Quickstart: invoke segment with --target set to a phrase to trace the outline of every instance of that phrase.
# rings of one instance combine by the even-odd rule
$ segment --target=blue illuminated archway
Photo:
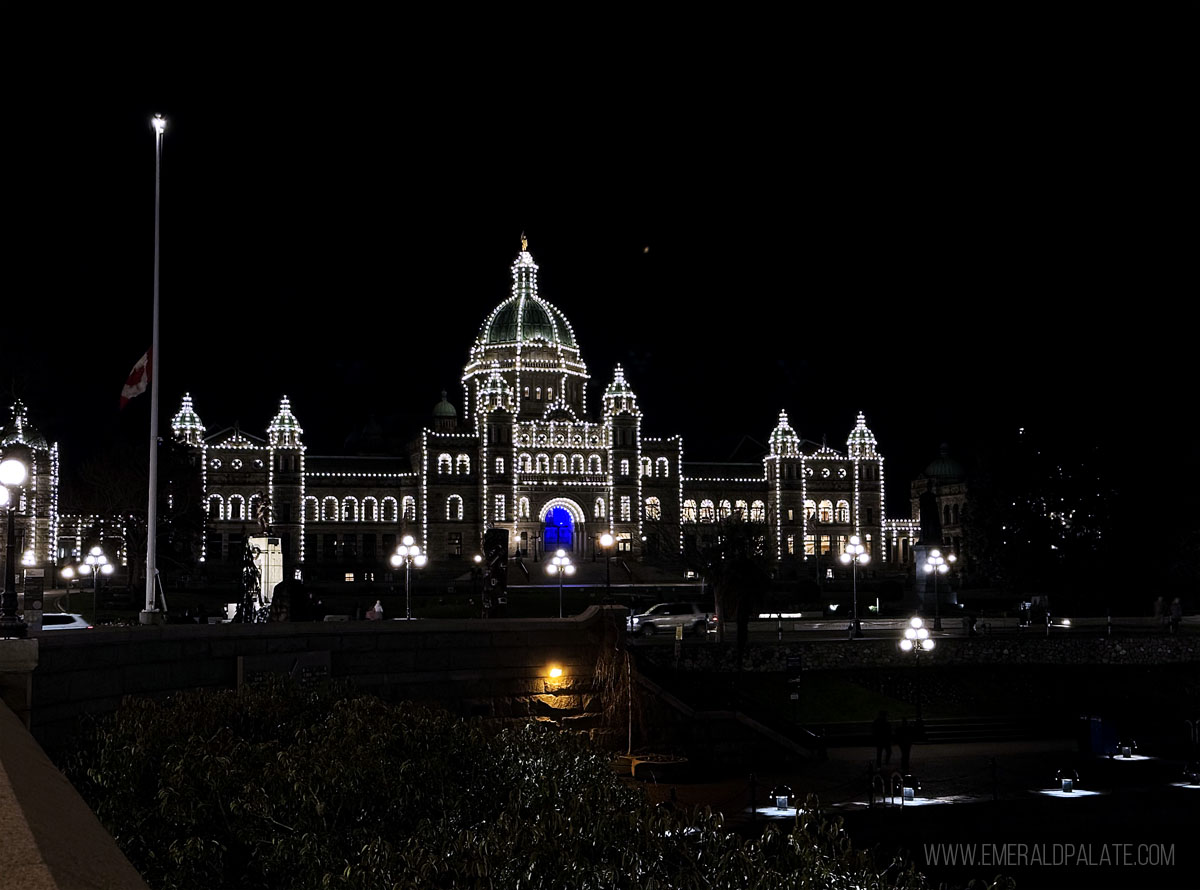
[[[573,549],[574,527],[574,520],[570,512],[564,506],[555,506],[546,512],[544,523],[544,552],[552,553],[559,548],[569,551]]]

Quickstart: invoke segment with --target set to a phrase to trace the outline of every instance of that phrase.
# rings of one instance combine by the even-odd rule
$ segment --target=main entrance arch
[[[543,506],[540,516],[542,523],[542,533],[544,552],[552,553],[556,550],[561,549],[571,552],[575,549],[574,544],[580,538],[581,528],[585,515],[581,507],[571,499],[557,498],[548,502]]]

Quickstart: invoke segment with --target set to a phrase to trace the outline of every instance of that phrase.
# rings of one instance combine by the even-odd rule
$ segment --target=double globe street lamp
[[[921,694],[919,666],[920,653],[933,651],[936,642],[930,637],[928,629],[924,627],[924,621],[919,617],[913,617],[905,631],[904,636],[899,643],[899,648],[904,652],[913,654],[916,667],[915,677],[916,691],[916,718],[919,724],[922,719]]]
[[[857,583],[856,574],[858,566],[867,564],[870,560],[870,555],[858,535],[850,536],[848,544],[839,558],[841,562],[852,566],[853,618],[854,629],[852,634],[856,637],[862,637],[863,633],[861,627],[857,604]]]
[[[546,566],[547,573],[552,575],[557,573],[559,585],[559,618],[563,618],[563,575],[574,575],[575,568],[565,550],[559,548]]]
[[[22,638],[27,635],[27,628],[24,622],[17,614],[17,598],[15,580],[16,543],[15,530],[16,511],[20,488],[27,478],[28,470],[23,462],[13,457],[0,461],[0,507],[6,506],[6,543],[2,593],[0,593],[0,637],[13,637]]]
[[[414,564],[418,569],[424,567],[428,560],[427,556],[421,552],[420,546],[415,543],[414,538],[410,535],[405,535],[396,551],[390,558],[391,565],[397,568],[403,564],[405,568],[406,620],[411,620],[411,597],[410,592],[411,568]]]

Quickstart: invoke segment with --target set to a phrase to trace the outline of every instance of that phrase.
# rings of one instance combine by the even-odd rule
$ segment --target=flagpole
[[[159,257],[161,156],[166,122],[161,115],[155,115],[152,121],[156,142],[154,225],[154,240],[153,325],[150,366],[151,410],[149,448],[149,485],[147,519],[147,530],[145,608],[140,617],[141,624],[152,624],[160,617],[155,598],[156,568],[158,441],[159,385],[161,378],[161,367],[159,353]]]

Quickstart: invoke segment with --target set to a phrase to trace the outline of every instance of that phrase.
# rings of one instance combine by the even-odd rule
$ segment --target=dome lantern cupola
[[[187,393],[183,396],[181,408],[172,420],[171,425],[174,434],[177,439],[189,445],[198,445],[202,444],[205,428],[194,408],[191,393]]]
[[[285,395],[282,399],[278,412],[267,430],[271,447],[300,447],[303,431],[291,410],[289,398]]]
[[[779,422],[769,439],[770,451],[770,457],[801,457],[799,436],[790,424],[785,410],[781,410],[779,417]]]
[[[879,457],[876,450],[877,442],[871,430],[867,427],[864,414],[860,410],[858,414],[855,428],[851,432],[847,441],[848,451],[848,456],[852,458],[872,458]]]

